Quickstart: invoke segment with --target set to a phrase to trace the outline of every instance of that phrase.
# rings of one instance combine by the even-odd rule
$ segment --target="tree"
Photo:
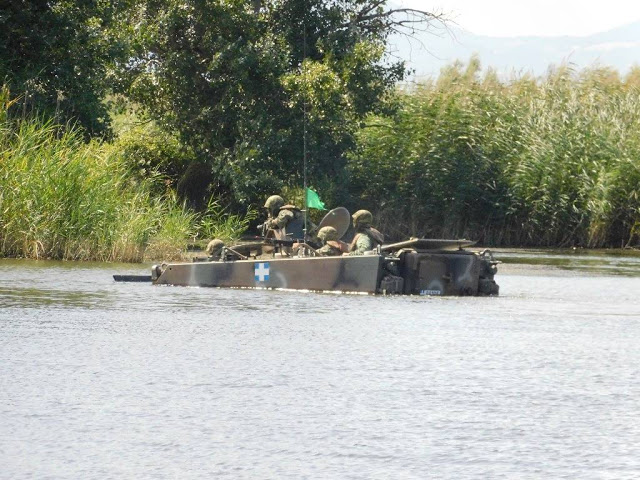
[[[18,107],[23,114],[34,112],[55,116],[60,123],[70,122],[80,124],[89,135],[103,135],[108,132],[109,120],[106,109],[102,101],[110,83],[111,64],[125,55],[124,45],[111,27],[129,5],[126,0],[108,2],[97,0],[14,0],[0,5],[0,81],[7,83],[13,95],[19,98]]]
[[[266,193],[280,190],[284,185],[301,184],[305,130],[309,178],[314,183],[337,183],[344,178],[344,153],[353,147],[355,130],[369,113],[381,113],[389,108],[388,96],[405,73],[403,62],[389,62],[385,55],[385,39],[394,29],[438,18],[425,13],[407,9],[389,11],[384,0],[196,0],[190,1],[158,0],[142,3],[137,22],[140,26],[135,59],[130,65],[131,93],[165,128],[179,132],[183,140],[211,167],[214,179],[212,190],[242,203],[254,202]]]

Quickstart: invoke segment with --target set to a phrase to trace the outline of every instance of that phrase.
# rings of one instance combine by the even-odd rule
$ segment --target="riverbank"
[[[503,81],[481,71],[476,61],[468,65],[454,64],[439,79],[396,94],[398,110],[392,115],[371,116],[358,130],[355,144],[339,155],[339,173],[327,179],[316,171],[309,179],[329,208],[344,204],[351,212],[365,207],[373,212],[375,225],[393,241],[413,236],[431,238],[474,238],[484,245],[543,247],[572,246],[601,247],[638,247],[640,240],[640,116],[640,93],[637,75],[622,80],[604,68],[575,72],[562,67],[539,79],[521,78]],[[237,191],[216,180],[221,162],[229,167],[234,157],[199,158],[170,132],[133,114],[120,122],[119,135],[108,141],[86,141],[81,131],[35,117],[9,117],[8,110],[11,102],[7,88],[0,90],[0,255],[48,258],[142,261],[146,258],[181,258],[185,244],[217,237],[235,239],[251,225],[268,194],[281,193],[287,201],[302,206],[301,172],[272,176],[280,160],[272,156],[258,163],[270,174],[248,168],[229,176],[243,185]],[[257,151],[242,153],[243,161],[254,162]]]

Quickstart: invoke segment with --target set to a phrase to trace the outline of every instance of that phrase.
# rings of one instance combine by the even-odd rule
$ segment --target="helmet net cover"
[[[281,196],[277,195],[271,195],[266,201],[264,205],[264,207],[270,210],[270,211],[274,211],[278,209],[284,205],[284,200]]]
[[[371,213],[367,210],[360,210],[356,212],[352,215],[354,227],[370,227],[373,221],[373,217]]]
[[[330,226],[325,226],[319,230],[317,235],[320,240],[324,242],[333,241],[338,240],[338,232],[334,227]]]
[[[208,244],[206,248],[206,253],[210,255],[214,254],[215,253],[223,247],[224,247],[224,243],[222,240],[218,239],[212,239]]]

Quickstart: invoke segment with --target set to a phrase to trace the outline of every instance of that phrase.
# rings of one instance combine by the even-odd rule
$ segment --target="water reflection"
[[[112,297],[109,292],[92,291],[89,295],[88,292],[35,288],[24,288],[18,289],[14,288],[0,287],[0,308],[5,307],[37,308],[52,309],[89,308],[94,308],[106,306],[109,302],[109,298]]]
[[[578,249],[576,250],[506,250],[493,252],[498,259],[506,264],[533,266],[539,267],[546,271],[553,269],[559,269],[568,271],[585,272],[602,275],[640,276],[640,252],[632,250],[611,252],[603,251],[589,251]]]

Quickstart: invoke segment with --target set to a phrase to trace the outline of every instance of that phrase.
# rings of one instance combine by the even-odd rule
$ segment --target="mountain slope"
[[[437,76],[441,68],[457,60],[467,61],[474,53],[479,55],[482,66],[495,68],[500,75],[507,75],[514,72],[541,75],[551,66],[566,62],[578,68],[593,66],[611,66],[624,75],[634,65],[640,65],[640,21],[605,32],[583,37],[536,37],[528,36],[508,38],[502,38],[478,35],[453,27],[447,32],[442,31],[438,34],[418,33],[416,39],[410,40],[405,37],[393,37],[390,41],[392,54],[406,60],[407,66],[415,70],[414,77],[417,79]]]

